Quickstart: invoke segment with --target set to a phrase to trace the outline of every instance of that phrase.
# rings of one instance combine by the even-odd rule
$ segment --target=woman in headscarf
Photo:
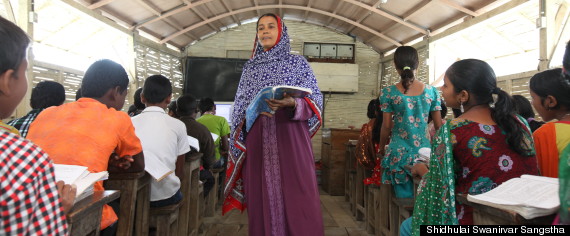
[[[230,151],[226,184],[224,190],[225,197],[223,214],[235,208],[242,211],[247,207],[249,224],[249,235],[323,235],[323,226],[319,194],[317,185],[311,139],[321,125],[322,96],[310,66],[302,56],[290,54],[290,44],[287,29],[279,17],[273,14],[265,14],[257,21],[257,33],[254,50],[252,57],[244,66],[237,93],[231,118]],[[265,87],[283,85],[309,88],[313,93],[303,98],[293,98],[286,95],[280,100],[266,100],[273,112],[259,114],[250,130],[246,132],[245,125],[246,109],[258,92]]]

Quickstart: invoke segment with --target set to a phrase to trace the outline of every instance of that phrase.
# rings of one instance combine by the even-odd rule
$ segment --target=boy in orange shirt
[[[101,60],[92,64],[85,73],[81,87],[82,98],[75,102],[68,103],[57,107],[51,107],[41,112],[31,126],[27,138],[37,144],[48,153],[55,163],[86,166],[90,172],[108,171],[113,172],[136,172],[144,170],[144,161],[140,141],[135,134],[133,125],[129,116],[124,112],[119,111],[124,103],[128,85],[128,75],[122,66],[110,60]],[[118,218],[110,206],[106,205],[103,209],[101,225],[102,230],[114,224]],[[98,182],[94,185],[94,190],[104,190],[102,183]],[[113,227],[102,232],[114,231]]]

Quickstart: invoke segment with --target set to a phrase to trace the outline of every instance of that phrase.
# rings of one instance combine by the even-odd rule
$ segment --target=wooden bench
[[[144,236],[148,235],[149,210],[150,206],[150,184],[151,178],[149,174],[144,171],[134,173],[111,173],[108,180],[105,181],[104,186],[106,190],[121,190],[120,205],[120,209],[118,213],[119,222],[118,222],[117,235],[122,236],[140,235]]]
[[[364,185],[364,179],[370,177],[369,171],[366,170],[365,167],[357,163],[356,169],[355,184],[355,194],[354,198],[355,208],[355,219],[361,221],[366,217],[367,210],[366,212],[367,190],[367,186]]]
[[[184,199],[179,202],[179,203],[162,207],[150,207],[150,227],[156,228],[156,235],[177,235],[178,226],[179,222],[178,220],[180,207],[184,204]]]
[[[549,215],[527,220],[517,213],[516,212],[500,209],[494,207],[471,202],[467,201],[467,196],[464,194],[456,194],[456,200],[461,203],[467,205],[471,206],[473,209],[473,220],[475,225],[551,225],[555,218],[556,214]]]
[[[366,214],[366,229],[367,233],[376,235],[380,235],[379,220],[378,221],[379,208],[380,204],[379,203],[379,194],[380,190],[378,186],[374,184],[372,184],[367,187],[367,191]]]
[[[211,169],[214,181],[214,184],[211,190],[206,198],[204,216],[206,217],[210,217],[214,216],[218,200],[218,189],[220,184],[219,181],[220,174],[223,170],[223,168],[218,168],[216,169]]]
[[[120,197],[119,191],[111,190],[105,191],[96,191],[91,195],[75,203],[71,211],[67,214],[68,228],[70,235],[77,236],[82,236],[87,235],[98,236],[100,232],[100,228],[103,205],[104,205]]]
[[[196,226],[195,222],[198,216],[198,200],[197,198],[198,192],[199,172],[202,154],[195,152],[187,155],[185,159],[184,168],[184,176],[181,182],[181,192],[183,195],[183,202],[180,208],[179,222],[178,226],[178,235],[189,235]]]

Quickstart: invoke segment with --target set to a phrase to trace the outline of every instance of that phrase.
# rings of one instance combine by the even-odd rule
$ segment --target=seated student
[[[442,95],[448,107],[459,108],[463,111],[462,115],[447,122],[440,129],[433,140],[429,171],[425,174],[426,184],[418,194],[415,200],[412,223],[407,220],[402,223],[403,233],[412,231],[419,236],[419,225],[466,224],[473,224],[472,208],[448,199],[454,199],[455,193],[470,194],[482,194],[508,180],[526,174],[537,175],[538,172],[531,133],[524,119],[514,114],[512,100],[508,94],[496,86],[496,79],[493,69],[485,62],[474,59],[466,59],[454,63],[446,70],[442,91]],[[416,163],[414,168],[424,163]]]
[[[198,106],[203,115],[195,120],[207,127],[210,132],[218,135],[218,139],[214,140],[215,150],[215,158],[216,162],[212,168],[219,168],[223,167],[226,162],[229,148],[229,141],[228,141],[230,130],[228,122],[225,118],[220,116],[216,116],[216,106],[214,102],[211,98],[204,98],[200,100],[200,101]]]
[[[158,161],[162,163],[174,172],[164,178],[160,182],[154,179],[151,181],[151,207],[160,207],[175,204],[182,200],[182,195],[180,191],[180,179],[183,178],[184,168],[185,154],[189,152],[190,148],[185,130],[186,130],[184,123],[167,115],[165,110],[171,99],[172,93],[172,86],[170,81],[165,77],[161,75],[154,75],[147,78],[144,83],[141,100],[147,107],[138,115],[132,118],[136,133],[141,141],[146,160],[154,162]]]
[[[53,165],[47,154],[39,147],[30,141],[0,129],[0,176],[2,176],[0,183],[0,235],[68,235],[65,212],[70,210],[75,199],[75,189],[68,185],[64,185],[61,180],[56,184]],[[27,50],[30,40],[23,30],[4,18],[0,17],[0,57],[0,119],[7,118],[15,109],[26,93],[28,84],[26,71],[28,66],[27,55]]]
[[[528,99],[521,95],[513,95],[512,97],[518,114],[527,120],[532,132],[536,131],[536,130],[546,123],[542,121],[538,121],[534,119],[535,115],[530,102]]]
[[[570,75],[565,70],[559,69],[552,69],[535,74],[530,80],[529,84],[530,92],[532,99],[532,104],[544,121],[557,120],[543,125],[534,132],[534,137],[539,168],[542,175],[549,177],[559,177],[560,206],[560,220],[562,224],[570,224],[570,216],[569,212],[570,206],[570,164],[569,160],[570,150],[570,93]],[[569,56],[568,45],[565,57]]]
[[[136,90],[133,97],[134,102],[133,104],[129,106],[128,111],[127,113],[132,117],[137,115],[141,113],[146,107],[144,103],[142,103],[141,98],[142,88],[140,88]]]
[[[176,111],[180,118],[179,118],[186,126],[187,135],[198,139],[199,143],[200,153],[203,153],[202,160],[202,168],[200,172],[200,180],[204,182],[204,197],[208,195],[214,184],[213,176],[210,170],[214,164],[215,160],[215,148],[213,139],[211,133],[208,128],[195,120],[197,109],[197,100],[191,95],[187,94],[178,98]]]
[[[81,93],[81,89],[78,89],[76,92],[75,101],[79,100],[82,96]]]
[[[58,106],[62,104],[65,100],[65,90],[63,86],[59,83],[51,81],[42,81],[37,84],[33,89],[31,95],[30,103],[32,110],[22,117],[13,120],[8,122],[7,124],[10,125],[19,130],[21,136],[25,138],[28,132],[30,124],[34,121],[38,114],[45,109],[52,106]]]
[[[27,138],[33,141],[48,153],[55,163],[86,166],[90,172],[108,171],[113,172],[138,172],[144,170],[144,161],[140,141],[136,136],[129,116],[124,112],[119,111],[124,103],[129,81],[127,73],[122,66],[110,60],[99,60],[92,64],[86,71],[81,85],[82,97],[77,101],[46,109],[42,111],[31,125]],[[103,209],[101,224],[102,234],[113,233],[116,227],[109,227],[117,221],[117,216],[111,207],[107,205]],[[94,190],[104,190],[102,181],[95,184]]]
[[[168,115],[169,115],[174,118],[179,119],[179,117],[176,111],[177,104],[176,100],[172,100],[168,106]]]

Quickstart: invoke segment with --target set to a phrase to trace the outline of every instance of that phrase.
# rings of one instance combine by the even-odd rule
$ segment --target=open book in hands
[[[277,86],[267,87],[263,88],[255,97],[252,101],[247,108],[246,113],[246,131],[250,130],[260,113],[265,112],[271,113],[273,111],[271,109],[265,100],[275,99],[278,100],[283,99],[283,94],[285,93],[292,97],[297,98],[301,98],[313,93],[312,90],[307,88],[292,86],[288,86],[283,85]]]
[[[108,173],[109,172],[105,171],[94,173],[89,172],[87,167],[83,166],[74,165],[54,164],[55,174],[56,181],[62,181],[67,184],[75,185],[77,190],[75,202],[76,202],[92,194],[93,194],[93,187],[96,182],[108,179]]]
[[[514,211],[526,219],[530,219],[555,213],[560,206],[559,195],[558,196],[559,183],[557,178],[553,178],[530,175],[523,175],[519,178],[514,178],[507,181],[492,190],[482,194],[476,195],[468,195],[467,199],[471,202],[482,204],[505,210]]]

